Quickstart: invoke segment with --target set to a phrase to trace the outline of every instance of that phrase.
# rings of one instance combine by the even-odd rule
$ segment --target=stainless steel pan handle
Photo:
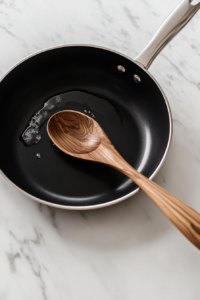
[[[190,20],[197,12],[200,8],[200,3],[192,5],[192,0],[183,0],[168,17],[161,26],[156,33],[150,42],[146,47],[134,60],[142,64],[147,70],[151,64],[159,53],[170,41],[174,37]]]

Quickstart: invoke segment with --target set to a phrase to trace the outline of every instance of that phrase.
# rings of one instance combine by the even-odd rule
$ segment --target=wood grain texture
[[[57,147],[68,154],[78,158],[102,163],[110,166],[118,170],[133,180],[154,202],[174,225],[200,250],[200,214],[195,211],[180,200],[138,172],[124,160],[114,147],[109,139],[97,122],[84,114],[73,111],[63,111],[51,116],[47,125],[47,129],[49,136]]]
[[[100,145],[101,141],[101,129],[95,121],[95,124],[91,118],[87,118],[83,115],[71,112],[70,114],[66,111],[62,112],[64,113],[57,114],[53,117],[49,123],[49,133],[56,142],[55,143],[62,151],[66,152],[71,155],[76,154],[85,154],[94,151]]]

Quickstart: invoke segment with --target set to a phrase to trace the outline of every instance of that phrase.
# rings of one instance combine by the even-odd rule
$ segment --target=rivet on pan
[[[141,84],[141,79],[138,75],[134,75],[134,79],[135,83],[139,84],[140,82]]]
[[[119,65],[118,64],[117,68],[120,74],[121,73],[125,73],[125,68],[123,66]]]

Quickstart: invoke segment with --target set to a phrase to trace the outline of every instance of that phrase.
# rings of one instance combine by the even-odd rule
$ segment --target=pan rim
[[[165,160],[171,144],[173,129],[172,114],[170,106],[167,98],[161,86],[149,71],[142,65],[138,62],[123,54],[117,51],[104,47],[96,45],[84,44],[71,44],[67,45],[59,45],[54,47],[46,48],[40,51],[35,52],[21,60],[10,68],[4,75],[0,80],[0,84],[6,76],[19,65],[30,58],[35,56],[44,52],[66,47],[87,47],[96,48],[112,52],[121,56],[127,59],[136,64],[146,72],[152,79],[155,83],[159,89],[165,101],[168,112],[169,120],[169,136],[167,146],[164,153],[162,158],[159,164],[153,173],[149,178],[151,180],[153,179],[160,169],[163,164]],[[5,175],[0,168],[0,173],[4,179],[21,192],[33,200],[42,204],[50,206],[56,208],[71,210],[88,210],[97,209],[113,205],[123,201],[132,196],[136,194],[141,188],[138,188],[132,192],[124,196],[111,201],[100,204],[93,205],[79,206],[73,206],[57,204],[46,201],[36,197],[30,194],[22,189],[18,186]]]

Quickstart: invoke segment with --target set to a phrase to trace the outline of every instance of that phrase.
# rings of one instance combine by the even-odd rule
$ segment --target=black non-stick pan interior
[[[100,204],[120,198],[134,191],[137,187],[131,180],[117,171],[106,166],[73,158],[63,153],[53,145],[46,132],[46,122],[41,129],[42,139],[37,145],[26,146],[22,140],[22,134],[27,127],[32,116],[43,107],[45,102],[53,96],[60,95],[68,99],[63,107],[56,107],[51,111],[51,115],[60,110],[68,109],[93,114],[121,155],[135,168],[148,177],[152,175],[160,163],[166,150],[169,139],[170,124],[168,110],[162,94],[152,78],[141,68],[126,58],[107,50],[92,47],[74,46],[53,49],[33,56],[19,65],[4,78],[0,85],[0,126],[1,130],[0,167],[4,174],[15,184],[28,193],[45,201],[66,206],[83,206]],[[141,76],[141,84],[136,84],[133,79],[134,74]],[[125,73],[121,73],[116,69],[119,64],[125,68]],[[42,156],[39,160],[36,156],[37,152]]]

